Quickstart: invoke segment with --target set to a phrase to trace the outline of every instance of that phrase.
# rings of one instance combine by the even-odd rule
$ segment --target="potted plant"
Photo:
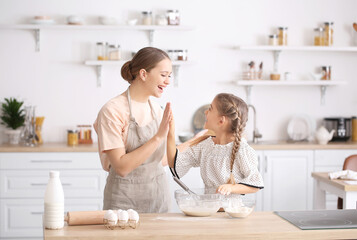
[[[4,132],[8,135],[10,144],[18,144],[20,139],[21,130],[20,127],[24,126],[25,118],[25,114],[23,109],[22,108],[23,102],[19,101],[15,98],[5,98],[5,102],[3,104],[2,102],[2,107],[1,124],[5,125],[8,129]]]

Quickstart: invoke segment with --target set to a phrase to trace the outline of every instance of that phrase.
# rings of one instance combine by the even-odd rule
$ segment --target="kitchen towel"
[[[330,180],[331,179],[346,179],[357,180],[357,172],[350,170],[344,170],[342,171],[338,171],[329,173]]]

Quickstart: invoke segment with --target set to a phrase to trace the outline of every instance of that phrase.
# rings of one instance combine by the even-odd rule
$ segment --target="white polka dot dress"
[[[210,137],[196,145],[189,148],[183,152],[178,152],[175,161],[175,165],[174,169],[179,177],[183,176],[188,172],[191,167],[200,167],[200,173],[206,188],[216,188],[222,184],[226,184],[230,176],[230,158],[233,145],[233,141],[225,145],[219,145],[214,143],[211,136]],[[241,141],[239,151],[237,152],[233,167],[233,175],[236,183],[258,188],[263,188],[264,186],[262,177],[258,170],[258,165],[257,156],[255,150],[248,145],[246,139],[242,138]]]

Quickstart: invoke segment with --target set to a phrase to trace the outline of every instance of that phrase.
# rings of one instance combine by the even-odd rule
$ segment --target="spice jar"
[[[332,46],[333,44],[333,22],[325,22],[324,25],[324,45],[327,46]]]
[[[108,56],[109,60],[120,60],[121,58],[121,50],[120,45],[109,45],[108,48]]]
[[[288,27],[279,27],[278,30],[278,44],[281,45],[287,45],[287,40],[288,34],[287,36]]]
[[[145,25],[152,25],[152,12],[150,11],[143,11],[142,14],[142,24]]]
[[[276,34],[272,34],[274,35],[269,35],[269,45],[275,46],[278,45],[278,35]]]
[[[168,56],[170,57],[171,61],[175,61],[176,60],[175,57],[174,50],[167,50]]]
[[[77,146],[78,144],[78,130],[67,130],[67,145],[70,146]]]
[[[314,46],[324,46],[324,28],[320,27],[314,29]]]
[[[97,59],[100,60],[108,60],[107,50],[108,44],[107,42],[98,42],[96,43],[97,47]]]
[[[167,19],[168,25],[179,25],[180,23],[180,14],[178,10],[167,10]]]
[[[357,120],[356,116],[352,116],[352,136],[351,140],[354,142],[357,142]]]
[[[321,80],[331,80],[331,66],[322,66],[322,76]]]

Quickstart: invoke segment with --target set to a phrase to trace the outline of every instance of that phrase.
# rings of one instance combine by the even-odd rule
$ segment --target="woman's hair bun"
[[[122,76],[124,80],[128,81],[130,84],[134,79],[134,78],[131,72],[131,66],[130,68],[131,61],[128,61],[122,66],[121,71],[121,76]]]

